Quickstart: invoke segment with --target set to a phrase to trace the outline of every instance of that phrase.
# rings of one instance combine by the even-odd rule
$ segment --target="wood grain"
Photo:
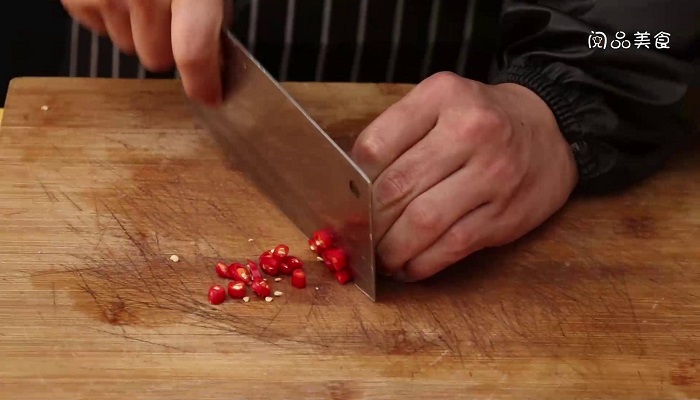
[[[411,285],[380,282],[378,303],[372,304],[351,286],[338,286],[305,250],[305,238],[234,168],[227,164],[209,136],[194,124],[176,81],[20,79],[11,84],[0,136],[0,394],[11,399],[125,399],[199,398],[274,399],[504,398],[553,399],[700,398],[700,158],[692,156],[698,146],[690,146],[662,172],[626,193],[591,199],[577,199],[530,236],[506,248],[482,252],[424,283]],[[218,280],[212,268],[214,261],[251,258],[281,241],[306,260],[310,273],[308,290],[291,289],[287,280],[273,285],[285,295],[268,304],[254,299],[248,304],[230,301],[217,308],[206,303],[206,289]],[[289,84],[284,85],[347,150],[365,125],[408,91],[410,86],[359,84]],[[172,253],[181,256],[178,264],[167,260]]]

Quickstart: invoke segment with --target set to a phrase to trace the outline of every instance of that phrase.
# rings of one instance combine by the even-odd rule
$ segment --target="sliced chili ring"
[[[345,285],[347,283],[352,280],[352,276],[349,270],[345,269],[346,270],[341,270],[336,272],[335,275],[336,279],[341,285]]]
[[[261,258],[260,262],[260,266],[263,271],[268,275],[273,276],[277,276],[279,273],[279,261],[271,256],[269,257],[265,257]]]
[[[227,290],[228,288],[228,293],[231,298],[240,299],[244,298],[246,295],[246,287],[245,283],[237,281],[233,281],[228,284]]]
[[[313,233],[313,238],[317,249],[321,251],[325,251],[327,249],[332,247],[334,241],[332,233],[328,229],[319,230]]]
[[[234,262],[227,267],[227,270],[228,278],[231,279],[237,280],[235,272],[237,268],[245,268],[245,267],[242,263]]]
[[[332,248],[325,251],[323,255],[324,262],[329,265],[336,271],[344,270],[347,266],[347,258],[345,253],[342,249],[336,248]]]
[[[290,264],[289,264],[285,261],[280,261],[278,264],[279,268],[279,272],[285,275],[291,275],[294,270]]]
[[[272,254],[274,258],[278,260],[282,260],[289,255],[289,246],[283,244],[279,244],[273,249]]]
[[[215,266],[215,270],[218,276],[222,277],[223,278],[230,278],[228,271],[228,266],[222,262],[218,262]]]
[[[259,261],[266,257],[273,257],[273,250],[267,250],[259,256]]]
[[[252,279],[251,275],[249,271],[246,267],[242,266],[234,269],[232,273],[235,280],[238,281],[243,282],[248,285],[250,285],[252,281]]]
[[[298,257],[294,256],[287,256],[284,260],[285,263],[293,270],[300,269],[298,268],[303,268],[304,265],[302,261]]]
[[[208,299],[211,304],[216,305],[221,304],[225,300],[226,294],[226,290],[220,285],[214,285],[209,288],[208,294]]]
[[[309,238],[308,241],[309,249],[313,252],[319,255],[321,254],[321,253],[316,244],[316,242],[314,238]]]
[[[266,281],[262,280],[258,281],[253,282],[251,287],[254,293],[258,296],[264,298],[270,295],[271,291],[271,287],[270,286]]]
[[[302,269],[297,269],[293,271],[291,279],[291,285],[296,288],[302,289],[306,287],[306,275],[304,270]]]
[[[248,269],[250,270],[253,281],[261,280],[263,279],[261,271],[259,266],[253,261],[248,259],[246,264]]]

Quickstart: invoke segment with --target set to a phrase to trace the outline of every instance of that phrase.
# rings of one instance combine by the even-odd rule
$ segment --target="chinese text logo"
[[[628,49],[633,46],[637,49],[645,48],[650,50],[652,43],[652,38],[650,32],[635,32],[633,42],[626,38],[626,32],[619,31],[615,34],[615,38],[609,42],[606,33],[599,31],[591,31],[588,40],[588,46],[592,49],[594,48],[607,49],[609,45],[610,49]],[[670,49],[670,34],[666,32],[662,31],[657,33],[653,36],[654,42],[655,49]]]

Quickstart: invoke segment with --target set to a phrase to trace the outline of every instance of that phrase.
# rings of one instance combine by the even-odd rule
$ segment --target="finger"
[[[430,133],[401,156],[378,176],[373,186],[374,215],[373,222],[375,236],[380,239],[401,214],[409,203],[421,194],[454,173],[465,165],[473,149],[462,133],[463,127],[453,122],[448,118],[441,118],[436,127]]]
[[[103,16],[104,16],[106,28],[113,43],[123,52],[127,54],[133,54],[135,50],[134,42],[133,38],[128,6],[125,2],[119,1],[105,1],[101,10]]]
[[[99,11],[88,4],[84,1],[72,1],[62,0],[63,6],[71,17],[89,30],[96,33],[101,34],[107,33],[105,24]]]
[[[224,15],[223,26],[230,30],[233,29],[232,23],[233,25],[234,11],[234,4],[233,0],[224,0]]]
[[[172,67],[174,63],[173,51],[171,41],[171,5],[170,0],[129,0],[129,6],[131,13],[131,26],[135,48],[141,62],[146,69],[158,72],[166,71]]]
[[[172,7],[172,47],[175,61],[182,79],[185,91],[191,99],[213,106],[220,103],[222,90],[221,85],[220,56],[221,58],[220,37],[223,21],[224,7],[223,0],[173,0]]]
[[[406,282],[416,282],[433,276],[456,262],[485,247],[485,243],[491,235],[492,225],[498,210],[494,204],[486,204],[464,216],[433,244],[419,255],[408,262],[405,267],[394,277],[399,280]]]
[[[491,200],[495,191],[495,186],[490,178],[484,171],[477,162],[470,162],[466,167],[459,170],[441,182],[412,201],[378,244],[377,249],[383,268],[392,274],[403,268],[407,262],[417,256],[434,243],[458,220]]]
[[[389,108],[365,128],[358,137],[352,149],[352,157],[372,181],[403,153],[423,138],[436,126],[442,103],[442,95],[428,79],[417,86],[403,98]]]

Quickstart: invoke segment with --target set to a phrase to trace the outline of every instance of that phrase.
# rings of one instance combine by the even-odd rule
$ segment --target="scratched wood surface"
[[[700,399],[700,160],[689,146],[665,171],[623,194],[596,199],[577,199],[530,236],[506,248],[483,252],[422,284],[381,283],[379,303],[371,304],[354,287],[337,285],[305,250],[305,237],[223,158],[209,136],[194,124],[176,82],[51,79],[21,79],[12,83],[0,134],[0,399],[112,399],[213,398],[258,399],[520,398],[539,399],[607,398]],[[270,304],[256,300],[211,306],[206,301],[207,287],[218,280],[211,265],[218,259],[230,261],[252,257],[282,241],[308,262],[309,289],[291,289],[287,280],[273,285],[285,294]],[[406,85],[286,84],[295,98],[346,148],[367,123],[409,89]],[[180,263],[169,262],[170,254],[180,255]]]

